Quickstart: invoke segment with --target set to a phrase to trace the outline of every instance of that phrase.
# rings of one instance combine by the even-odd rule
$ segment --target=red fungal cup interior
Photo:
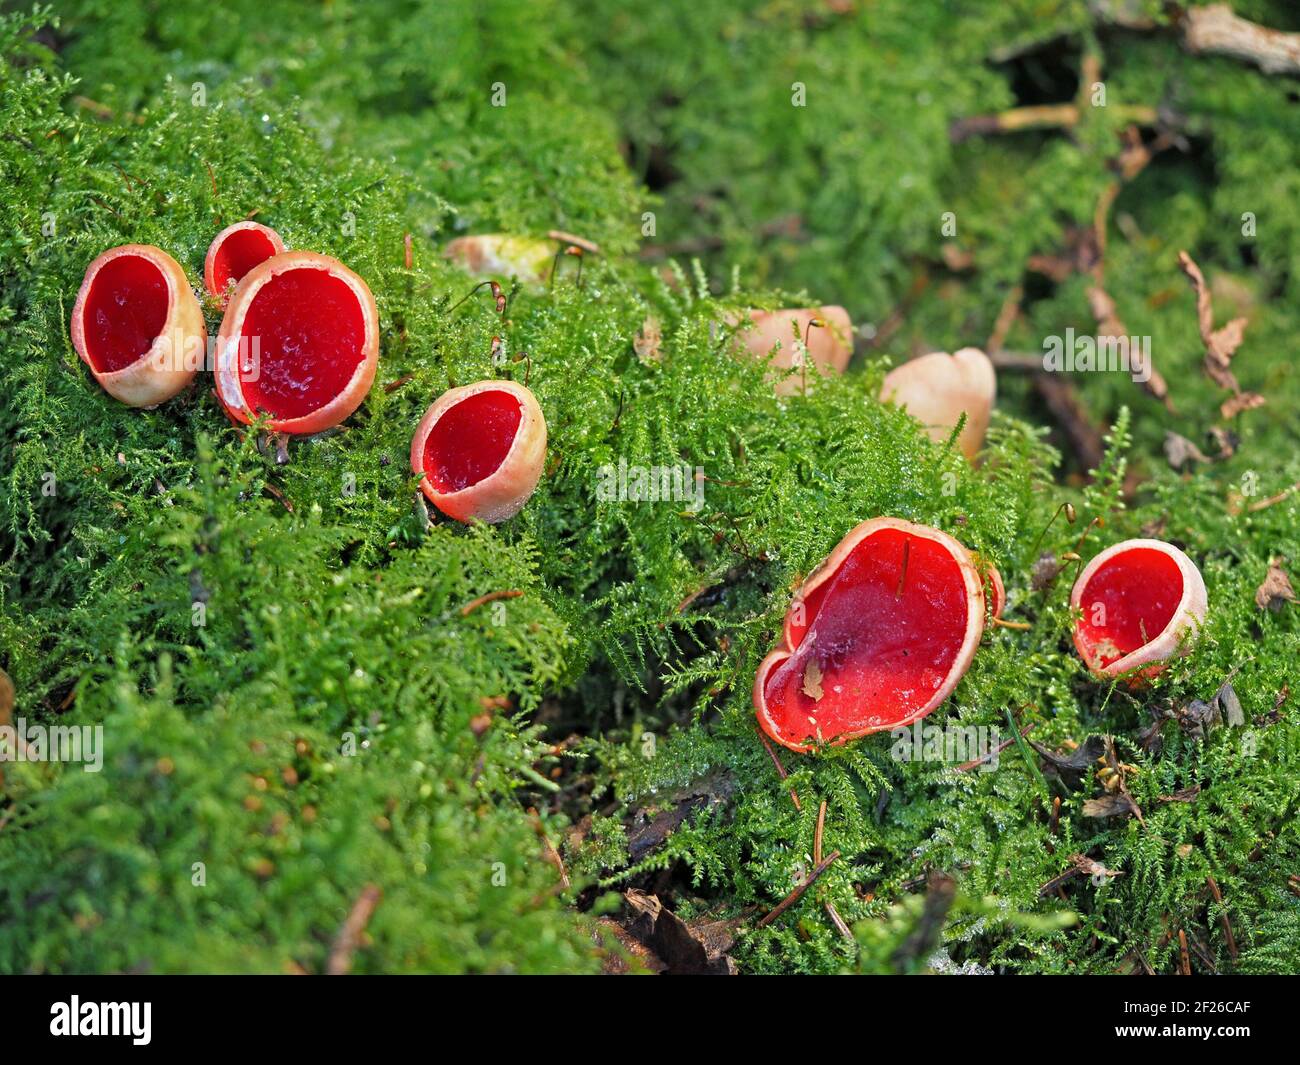
[[[250,270],[275,254],[277,249],[268,235],[261,230],[249,228],[236,231],[225,237],[213,256],[212,280],[218,293],[224,293],[231,281],[238,283]]]
[[[253,411],[266,411],[279,421],[301,417],[316,411],[342,393],[364,358],[365,320],[360,299],[346,282],[322,269],[296,268],[275,275],[256,292],[245,314],[240,331],[250,353],[258,351],[258,377],[243,384],[245,400]]]
[[[1183,595],[1183,579],[1177,563],[1166,553],[1148,548],[1135,548],[1116,555],[1101,566],[1089,579],[1079,599],[1082,616],[1076,627],[1076,636],[1089,662],[1101,669],[1137,650],[1161,634],[1173,618]]]
[[[148,259],[138,255],[123,254],[112,259],[96,272],[83,308],[83,324],[86,353],[95,372],[100,374],[118,371],[132,364],[148,351],[165,326],[169,302],[167,283],[161,269]]]
[[[843,734],[883,728],[908,720],[947,680],[966,636],[968,607],[964,576],[958,563],[941,544],[886,527],[861,541],[837,570],[804,600],[804,625],[790,625],[791,640],[798,641],[794,654],[775,668],[764,682],[764,695],[770,716],[782,734],[798,742],[820,736],[827,741]],[[818,700],[807,692],[819,671],[822,694]],[[907,547],[906,572],[903,568],[904,543]]]
[[[522,421],[522,407],[515,395],[499,390],[485,390],[460,401],[444,412],[433,425],[425,442],[423,460],[424,471],[436,492],[447,494],[462,490],[483,480],[499,468],[509,452]]]

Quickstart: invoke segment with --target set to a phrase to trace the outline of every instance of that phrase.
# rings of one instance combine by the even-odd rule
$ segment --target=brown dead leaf
[[[726,772],[710,773],[673,794],[667,801],[667,807],[652,814],[655,808],[636,810],[627,827],[627,844],[631,861],[636,862],[661,844],[696,811],[707,807],[726,803],[735,789],[735,779]]]
[[[1136,769],[1121,763],[1117,754],[1113,737],[1107,736],[1104,742],[1104,751],[1108,769],[1112,774],[1108,783],[1108,790],[1126,801],[1129,811],[1145,829],[1145,821],[1141,810],[1129,791],[1126,781],[1127,774],[1131,772],[1136,773]]]
[[[1223,328],[1213,331],[1204,339],[1210,364],[1227,370],[1233,357],[1243,341],[1245,328],[1248,323],[1244,316],[1230,320]]]
[[[1198,783],[1168,795],[1159,796],[1158,801],[1162,803],[1189,803],[1193,802],[1198,798],[1201,791],[1201,785]]]
[[[1209,434],[1218,448],[1217,458],[1221,460],[1229,458],[1235,454],[1240,441],[1238,435],[1223,426],[1214,426],[1209,430]]]
[[[735,943],[735,932],[742,919],[685,921],[663,905],[657,896],[635,889],[630,889],[623,894],[629,913],[625,931],[659,958],[668,975],[736,975],[737,968],[729,953]]]
[[[599,918],[598,928],[592,937],[597,941],[602,973],[606,975],[622,975],[648,972],[658,974],[666,969],[665,963],[611,918]],[[615,941],[615,946],[612,950],[605,939],[606,935]]]
[[[823,674],[815,659],[809,659],[805,668],[802,685],[803,694],[816,701],[820,701],[824,694],[822,686]]]
[[[1089,770],[1104,753],[1104,739],[1098,735],[1093,735],[1086,738],[1085,742],[1062,755],[1034,741],[1029,741],[1034,750],[1038,752],[1044,763],[1043,767],[1049,776],[1055,774],[1070,790],[1077,790],[1082,784],[1084,778]]]
[[[1169,465],[1176,470],[1181,470],[1192,462],[1205,463],[1211,461],[1192,441],[1177,433],[1167,430],[1164,445],[1164,452]]]
[[[1239,699],[1231,683],[1226,680],[1216,694],[1215,698],[1229,727],[1242,727],[1245,723],[1244,713]]]
[[[1101,797],[1085,800],[1082,807],[1082,812],[1085,817],[1096,818],[1105,818],[1119,816],[1125,816],[1137,813],[1137,807],[1126,793],[1119,792],[1111,794],[1105,794]]]
[[[1239,727],[1245,724],[1245,716],[1240,701],[1230,680],[1225,680],[1209,701],[1194,699],[1184,706],[1160,711],[1158,721],[1168,719],[1175,720],[1186,736],[1203,741],[1210,731],[1226,724],[1230,727]]]
[[[1180,251],[1178,257],[1179,266],[1192,283],[1196,298],[1198,329],[1205,348],[1204,371],[1220,387],[1233,393],[1233,397],[1221,406],[1221,414],[1226,420],[1242,412],[1262,405],[1265,401],[1264,397],[1251,393],[1243,393],[1231,367],[1232,359],[1243,341],[1248,320],[1243,317],[1234,318],[1217,331],[1213,327],[1213,304],[1210,290],[1200,269],[1186,251]]]
[[[1267,402],[1264,396],[1254,392],[1239,392],[1223,402],[1220,408],[1221,417],[1225,420],[1230,420],[1243,412],[1261,407]]]
[[[1296,603],[1297,599],[1289,577],[1281,567],[1282,559],[1278,558],[1270,561],[1268,572],[1255,594],[1255,603],[1259,609],[1280,610],[1285,603]]]

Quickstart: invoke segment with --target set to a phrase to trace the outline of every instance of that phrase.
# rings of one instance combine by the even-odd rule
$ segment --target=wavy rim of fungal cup
[[[284,252],[286,248],[281,236],[272,228],[250,219],[230,224],[214,237],[205,256],[204,271],[205,291],[223,307],[227,304],[234,288],[251,269],[273,256]]]
[[[216,377],[217,395],[233,422],[249,425],[261,411],[270,414],[268,429],[293,435],[321,432],[346,420],[364,401],[375,379],[379,346],[379,321],[375,300],[365,281],[338,260],[322,254],[300,250],[281,253],[257,265],[240,281],[231,297],[218,334]]]
[[[498,524],[518,514],[539,484],[546,453],[547,428],[543,412],[530,388],[513,381],[489,379],[447,390],[427,409],[411,441],[410,462],[412,471],[420,476],[420,490],[443,514],[465,523],[476,519]]]
[[[153,245],[125,244],[104,251],[89,264],[75,302],[70,323],[70,336],[74,349],[103,389],[119,401],[136,408],[153,408],[185,390],[206,358],[207,334],[202,309],[182,267],[170,254]],[[87,314],[93,319],[87,328]]]
[[[1122,541],[1099,553],[1081,571],[1071,591],[1070,606],[1080,612],[1072,631],[1075,647],[1088,668],[1099,678],[1135,674],[1138,679],[1156,676],[1171,659],[1187,653],[1186,639],[1203,624],[1208,612],[1208,596],[1203,577],[1194,562],[1181,549],[1161,540],[1139,538]],[[1098,619],[1094,608],[1099,604],[1104,608],[1102,619]],[[1101,586],[1092,590],[1093,579],[1101,579]],[[1120,617],[1111,616],[1118,609]]]
[[[768,737],[794,751],[807,751],[822,743],[840,745],[872,733],[911,725],[945,702],[967,671],[982,639],[985,623],[984,581],[969,549],[944,531],[892,517],[876,517],[854,527],[801,586],[785,616],[781,642],[760,664],[754,680],[753,701],[759,724]],[[917,661],[906,666],[920,670],[920,693],[900,680],[891,691],[902,700],[893,708],[882,705],[879,687],[901,677],[911,648],[918,650]],[[851,684],[845,666],[878,663],[878,670],[858,669],[857,690],[844,692],[831,671],[840,669],[841,680]],[[874,608],[884,624],[863,625],[864,609]],[[828,693],[836,698],[825,707],[829,733],[816,718]],[[820,661],[816,656],[819,647],[830,644],[837,661]],[[867,642],[865,659],[850,661],[855,647]],[[925,662],[927,654],[947,663],[943,672]],[[934,610],[935,602],[946,595],[950,609]],[[849,607],[834,608],[834,598],[844,595]],[[877,553],[863,549],[880,536]],[[899,643],[900,634],[913,642],[910,649]],[[878,686],[871,693],[860,690],[863,684]],[[818,626],[822,621],[831,632],[826,636]],[[929,608],[918,619],[916,608]]]
[[[945,443],[963,412],[968,417],[958,440],[958,446],[967,459],[973,461],[984,443],[996,399],[996,370],[987,355],[980,348],[966,347],[954,353],[932,352],[896,366],[886,374],[880,392],[881,402],[893,402],[910,413],[920,422],[932,440],[938,443]]]

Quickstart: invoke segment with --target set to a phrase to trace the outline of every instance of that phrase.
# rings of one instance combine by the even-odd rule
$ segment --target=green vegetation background
[[[351,963],[359,971],[573,971],[599,968],[615,949],[599,922],[629,884],[654,889],[683,917],[734,918],[742,972],[1176,970],[1183,930],[1198,972],[1300,969],[1297,829],[1297,606],[1261,612],[1252,601],[1272,557],[1300,560],[1300,494],[1258,511],[1228,507],[1233,491],[1266,497],[1299,480],[1300,85],[1227,59],[1188,56],[1167,26],[1140,32],[1101,26],[1085,1],[831,3],[572,0],[154,3],[87,0],[0,21],[0,172],[7,224],[0,228],[0,657],[29,723],[103,724],[107,759],[99,775],[71,765],[6,764],[0,802],[0,971],[320,971],[365,884],[384,892]],[[1008,728],[1009,712],[1049,749],[1112,733],[1144,820],[1083,816],[1102,785],[1089,773],[1069,791],[1014,745],[991,774],[890,759],[887,735],[811,758],[787,754],[784,784],[757,739],[748,690],[796,585],[853,523],[884,512],[942,526],[996,562],[1023,630],[993,629],[958,692],[931,720]],[[212,234],[253,211],[294,246],[335,254],[370,282],[384,331],[377,387],[341,432],[293,443],[284,466],[232,427],[203,383],[156,411],[128,410],[99,391],[69,345],[66,320],[87,262],[125,241],[159,244],[198,280]],[[1025,270],[1091,222],[1125,123],[1117,106],[1088,108],[1078,128],[950,140],[952,121],[1021,104],[1073,100],[1085,56],[1101,60],[1110,105],[1143,103],[1176,115],[1181,141],[1123,189],[1111,213],[1105,277],[1130,333],[1151,336],[1177,415],[1116,374],[1076,381],[1091,419],[1112,427],[1104,468],[1092,481],[1022,374],[1004,373],[988,458],[975,470],[874,397],[884,368],[915,352],[984,343],[1012,286],[1026,289],[1007,347],[1039,352],[1044,335],[1094,329],[1080,275],[1053,282]],[[1157,524],[1201,565],[1213,610],[1193,653],[1140,693],[1091,681],[1069,646],[1068,571],[1044,593],[1029,585],[1039,535],[1066,500],[1080,519],[1051,525],[1041,548],[1068,552],[1093,518],[1083,554]],[[491,338],[500,334],[538,395],[552,432],[547,476],[520,518],[494,529],[420,520],[405,454],[418,416],[447,385],[492,375]],[[795,299],[843,303],[864,331],[851,373],[783,401],[716,334],[728,309]],[[462,232],[542,233],[555,226],[601,242],[579,288],[567,266],[550,291],[514,293],[504,322],[484,295],[452,309],[471,284],[437,249]],[[1236,455],[1179,473],[1160,454],[1167,429],[1205,443],[1223,394],[1203,376],[1192,294],[1175,261],[1179,248],[1194,254],[1215,287],[1217,318],[1250,317],[1236,372],[1269,403],[1235,420]],[[598,467],[619,461],[702,466],[709,478],[702,511],[597,501]],[[1155,712],[1210,698],[1230,675],[1247,723],[1194,738],[1167,722],[1158,755],[1136,743]],[[933,952],[909,952],[930,870],[957,877],[958,898]],[[825,847],[842,855],[798,905],[763,930],[754,925],[810,869],[818,808],[826,800]],[[1039,892],[1082,853],[1121,875]],[[682,827],[649,851],[635,845],[649,819],[687,804]],[[662,359],[640,361],[631,342],[648,312],[663,321]],[[1288,4],[1248,2],[1238,12],[1280,29],[1300,29]],[[463,603],[504,588],[524,595],[462,616]],[[563,891],[540,837],[558,846],[573,884]],[[856,931],[848,943],[827,916],[828,901]],[[1194,802],[1161,801],[1198,784]],[[955,269],[944,242],[972,257]]]

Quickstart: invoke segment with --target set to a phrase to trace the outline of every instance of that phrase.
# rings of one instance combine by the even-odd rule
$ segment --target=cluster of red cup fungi
[[[379,321],[375,300],[365,281],[338,260],[312,251],[288,250],[278,232],[260,223],[246,220],[223,229],[212,242],[204,262],[204,287],[209,298],[225,311],[216,338],[213,374],[216,395],[231,420],[244,425],[262,417],[269,431],[311,435],[339,425],[361,405],[374,382],[379,352]],[[157,247],[131,244],[107,250],[89,265],[73,310],[69,331],[76,351],[106,392],[132,407],[154,407],[180,394],[207,363],[208,338],[202,308],[179,262]],[[422,491],[443,513],[460,521],[502,522],[518,513],[540,480],[547,442],[545,419],[532,391],[514,382],[488,380],[448,391],[428,409],[412,440],[411,467],[421,478]]]
[[[761,728],[771,739],[797,752],[843,743],[871,733],[908,726],[936,709],[953,691],[972,662],[989,618],[999,620],[1006,598],[998,570],[984,566],[959,542],[941,530],[891,517],[879,517],[855,526],[798,590],[786,615],[780,644],[763,660],[754,679],[753,702]],[[1158,673],[1169,659],[1186,651],[1186,641],[1208,612],[1205,584],[1195,564],[1179,548],[1159,540],[1141,539],[1121,542],[1100,553],[1079,573],[1070,598],[1077,615],[1073,642],[1090,670],[1100,678],[1126,677],[1137,683]]]
[[[892,517],[878,517],[854,527],[794,595],[778,646],[761,662],[754,681],[753,702],[761,728],[772,739],[796,751],[841,744],[871,733],[906,726],[926,716],[948,697],[969,668],[989,620],[1000,621],[1006,597],[1001,575],[945,532]],[[1157,540],[1129,540],[1106,549],[1081,570],[1070,599],[1077,616],[1073,642],[1090,671],[1102,678],[1123,676],[1138,684],[1186,649],[1186,640],[1208,612],[1205,585],[1194,563],[1177,547]],[[945,442],[959,428],[955,445],[972,462],[983,445],[997,393],[993,362],[978,348],[964,348],[952,354],[936,352],[904,362],[885,376],[879,398],[908,411],[936,442]],[[739,349],[766,361],[779,373],[775,390],[782,397],[806,390],[819,376],[843,373],[852,352],[853,326],[843,308],[828,306],[750,312],[733,320]]]
[[[1006,601],[1001,575],[939,529],[880,516],[855,526],[800,588],[787,612],[781,642],[758,667],[752,698],[761,727],[774,741],[801,751],[911,724],[931,712],[951,694],[973,661],[988,619],[998,620]],[[246,425],[263,416],[269,429],[288,434],[314,434],[339,424],[361,406],[378,368],[379,326],[376,303],[364,280],[333,257],[288,249],[275,230],[248,220],[228,227],[214,238],[204,263],[205,292],[225,312],[216,339],[215,392],[232,421]],[[154,407],[183,391],[206,360],[207,336],[201,305],[178,262],[156,246],[126,245],[108,250],[90,263],[73,311],[70,334],[77,352],[106,392],[130,406]],[[411,439],[410,464],[427,499],[453,520],[501,522],[517,514],[539,483],[547,445],[546,420],[531,390],[510,380],[485,380],[448,390],[429,407]],[[1090,670],[1102,677],[1149,678],[1177,653],[1207,613],[1206,587],[1196,566],[1180,549],[1158,540],[1129,540],[1106,549],[1082,569],[1072,591],[1075,645]],[[935,353],[901,365],[886,377],[881,397],[909,410],[936,439],[945,439],[965,416],[958,446],[972,459],[982,444],[996,390],[992,365],[977,348]],[[738,335],[748,349],[781,369],[803,366],[798,385],[789,373],[776,386],[784,396],[807,384],[807,363],[818,373],[842,372],[851,354],[852,325],[842,307],[749,312]]]

